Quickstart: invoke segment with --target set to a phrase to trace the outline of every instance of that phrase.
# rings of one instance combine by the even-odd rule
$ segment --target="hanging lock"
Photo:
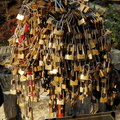
[[[57,21],[56,27],[54,29],[53,34],[62,36],[63,34],[64,36],[64,30],[62,30],[63,26],[63,21],[62,24],[61,29],[58,30],[57,27],[58,23]]]
[[[101,103],[107,103],[108,101],[108,97],[106,92],[105,96],[103,96],[103,92],[101,92],[100,104]]]
[[[22,7],[19,12],[16,18],[17,19],[21,21],[24,20],[25,16],[26,10],[25,11],[23,7]]]
[[[89,77],[90,66],[87,64],[83,66],[82,74],[80,75],[80,79],[83,80],[89,80],[90,75]],[[85,74],[85,69],[86,65],[88,67],[86,72]]]
[[[82,18],[82,19],[78,21],[78,26],[82,25],[86,23],[84,18]]]
[[[93,57],[92,51],[90,45],[88,44],[89,51],[88,49],[87,52],[88,57],[90,60],[94,58]]]
[[[65,103],[64,97],[64,93],[63,91],[61,96],[59,93],[57,100],[57,105],[64,105]]]
[[[50,53],[47,53],[45,61],[45,70],[49,70],[48,71],[52,70],[52,66],[51,63],[52,55],[51,57]]]
[[[85,60],[86,58],[85,52],[84,49],[84,45],[78,44],[77,47],[77,59],[80,60]],[[79,53],[80,49],[82,53],[81,54]]]
[[[70,50],[70,46],[72,46],[74,50],[74,45],[72,44],[68,44],[67,49],[67,54],[65,55],[65,59],[68,60],[74,60],[74,51],[73,49],[72,54],[69,54]]]
[[[58,73],[59,70],[58,69],[56,66],[56,62],[52,61],[51,64],[52,67],[48,74],[54,75]]]
[[[92,49],[96,47],[94,40],[89,40],[89,44],[91,48]]]
[[[97,64],[97,68],[95,68],[99,70],[99,74],[100,78],[105,77],[104,68],[101,62],[98,62]]]
[[[70,85],[73,86],[77,86],[78,84],[78,76],[76,71],[75,80],[76,81],[70,80]]]
[[[80,2],[80,7],[77,9],[81,12],[82,12],[86,6],[87,5],[85,5],[81,3]]]
[[[78,61],[74,62],[74,71],[78,71],[82,72],[82,69],[81,62],[80,60],[77,65],[77,62]]]
[[[47,21],[45,22],[49,24],[53,24],[53,22],[55,19],[53,17],[49,17]]]
[[[19,52],[17,56],[18,59],[24,59],[24,57],[25,57],[23,52]]]
[[[107,63],[108,64],[105,70],[108,74],[111,70],[110,65],[110,58]]]

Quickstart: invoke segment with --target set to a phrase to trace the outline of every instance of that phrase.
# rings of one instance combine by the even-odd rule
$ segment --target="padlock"
[[[78,26],[85,24],[85,19],[83,17],[82,19],[78,21]]]
[[[81,3],[79,8],[77,9],[82,12],[84,10],[85,6],[85,5]]]
[[[91,48],[92,49],[96,47],[94,40],[89,40],[89,44]]]
[[[100,99],[100,103],[104,103],[108,102],[108,97],[106,95],[105,97],[101,97]]]
[[[70,49],[70,46],[73,46],[74,49],[74,45],[73,44],[69,44],[67,47],[67,54],[65,55],[65,59],[68,60],[74,60],[74,51],[72,51],[72,54],[69,54],[70,50],[69,52]]]
[[[85,60],[86,58],[85,52],[84,49],[84,45],[78,44],[77,47],[77,59],[80,60]],[[80,46],[82,50],[80,51],[82,51],[81,55],[79,52],[79,48]]]
[[[73,86],[77,86],[78,84],[78,76],[76,71],[75,77],[75,81],[71,80],[70,81],[70,85]]]
[[[99,75],[102,79],[105,75],[104,70],[105,69],[102,63],[100,62],[98,62],[97,65],[96,69],[100,70],[99,71]]]
[[[80,75],[80,79],[83,80],[89,80],[89,74],[90,66],[87,64],[83,66],[82,74]],[[85,72],[85,66],[89,67],[86,69],[88,69],[86,73]]]
[[[78,64],[77,60],[75,63],[74,61],[74,71],[78,71],[82,72],[81,60]]]
[[[93,57],[92,51],[89,44],[88,45],[89,50],[87,50],[87,53],[88,57],[90,60],[94,58]]]
[[[53,34],[62,36],[63,34],[64,36],[64,30],[62,30],[63,26],[63,22],[60,30],[57,29],[57,24],[59,23],[57,23],[55,28],[53,32]]]

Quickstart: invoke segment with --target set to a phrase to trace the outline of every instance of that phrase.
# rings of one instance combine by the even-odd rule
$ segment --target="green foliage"
[[[106,14],[105,27],[108,28],[111,32],[112,30],[112,38],[113,42],[117,44],[120,43],[120,15],[119,11],[118,11],[113,7],[114,6],[110,4],[109,3],[108,8],[106,12]]]

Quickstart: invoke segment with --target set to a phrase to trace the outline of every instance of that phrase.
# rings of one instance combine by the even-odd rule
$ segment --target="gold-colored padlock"
[[[80,79],[83,80],[89,80],[90,78],[89,79],[90,75],[89,77],[90,66],[87,64],[83,66],[82,74],[80,75]],[[86,65],[88,67],[86,72],[85,74],[85,69]]]
[[[72,54],[68,54],[70,50],[70,46],[74,46],[73,47],[75,46],[72,44],[68,44],[67,50],[67,54],[65,55],[65,59],[68,60],[74,60],[74,51],[73,49]]]
[[[85,60],[86,58],[85,52],[84,49],[84,45],[78,44],[77,47],[77,59],[80,60]],[[82,48],[81,52],[82,51],[81,55],[79,52],[79,47],[81,46]]]

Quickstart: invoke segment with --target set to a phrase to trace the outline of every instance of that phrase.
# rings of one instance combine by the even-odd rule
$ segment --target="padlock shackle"
[[[84,45],[85,44],[78,43],[77,46],[77,54],[79,54],[79,46],[82,46],[82,54],[85,54]]]
[[[70,50],[70,46],[73,46],[74,49],[74,44],[70,44],[72,43],[68,44],[67,49],[67,54]],[[72,54],[74,54],[74,50],[73,49]]]
[[[89,64],[85,64],[83,67],[82,72],[83,75],[85,72],[85,67],[87,66],[88,67],[87,71],[87,75],[89,75],[90,69],[90,68]]]
[[[97,66],[100,65],[102,66],[102,69],[105,69],[102,63],[101,62],[97,62]]]

